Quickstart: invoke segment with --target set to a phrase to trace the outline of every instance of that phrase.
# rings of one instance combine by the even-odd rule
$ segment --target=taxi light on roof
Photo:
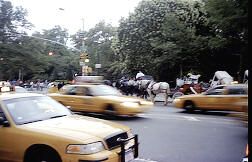
[[[97,83],[102,83],[103,79],[103,76],[76,76],[74,79],[74,84],[90,83],[95,83],[99,84]]]

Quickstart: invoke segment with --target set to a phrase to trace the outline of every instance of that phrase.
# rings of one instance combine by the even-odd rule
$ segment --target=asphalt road
[[[200,112],[192,114],[186,113],[179,109],[172,107],[172,105],[166,106],[162,106],[162,104],[158,102],[150,112],[129,118],[125,117],[115,118],[110,118],[98,116],[93,116],[109,120],[127,125],[132,128],[133,132],[139,135],[139,157],[133,162],[239,162],[244,155],[246,146],[248,139],[248,129],[234,118],[230,117],[227,112],[207,112],[203,114]]]

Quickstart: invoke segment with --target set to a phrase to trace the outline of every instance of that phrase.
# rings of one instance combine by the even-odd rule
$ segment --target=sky
[[[107,23],[117,26],[120,18],[124,17],[128,17],[129,13],[134,11],[134,9],[141,0],[10,0],[14,6],[21,6],[27,10],[28,14],[27,19],[36,27],[31,31],[40,31],[43,29],[50,29],[57,25],[59,25],[69,30],[69,34],[73,34],[84,27],[85,32],[86,31],[95,26],[98,22],[103,20]]]

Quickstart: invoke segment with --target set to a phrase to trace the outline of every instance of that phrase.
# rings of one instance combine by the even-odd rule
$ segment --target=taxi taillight
[[[249,148],[247,143],[246,150],[246,156],[250,155],[249,154]]]
[[[0,92],[10,92],[15,91],[15,86],[2,86],[4,87],[0,87]]]

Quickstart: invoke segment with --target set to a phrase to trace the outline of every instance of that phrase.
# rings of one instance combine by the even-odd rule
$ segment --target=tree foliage
[[[247,1],[243,0],[242,1],[236,0],[231,1],[227,0],[214,1],[214,0],[199,1],[151,0],[143,0],[137,7],[134,12],[130,14],[128,18],[121,19],[117,38],[114,42],[113,48],[118,57],[116,61],[111,68],[115,70],[118,66],[122,69],[126,69],[129,74],[134,75],[139,69],[147,74],[153,75],[158,80],[175,80],[181,73],[185,75],[188,72],[195,72],[204,74],[202,78],[210,78],[218,70],[226,70],[234,76],[238,70],[241,72],[248,66],[244,59],[247,54],[247,9],[246,7]]]
[[[199,2],[192,3],[181,1],[153,0],[151,1],[142,1],[136,9],[127,19],[122,20],[118,29],[118,38],[116,47],[114,49],[125,63],[126,67],[129,71],[129,73],[134,74],[139,70],[152,75],[159,79],[168,79],[168,73],[181,64],[190,63],[193,61],[197,54],[195,45],[200,38],[198,37],[196,32],[199,27],[205,20],[205,15],[202,10]]]
[[[206,9],[209,16],[208,21],[212,31],[215,35],[209,41],[209,47],[214,54],[216,56],[220,58],[219,62],[216,65],[216,69],[217,67],[221,68],[226,69],[232,73],[233,75],[241,78],[244,74],[244,72],[248,67],[248,0],[220,0],[216,1],[212,0],[208,0],[206,3]],[[238,76],[236,75],[238,72]],[[222,63],[225,62],[225,64]]]
[[[209,80],[217,70],[225,70],[237,79],[242,76],[244,71],[248,68],[248,0],[197,0],[193,1],[179,0],[142,0],[131,14],[127,17],[120,19],[119,27],[115,27],[102,21],[88,31],[79,31],[70,37],[67,30],[57,26],[52,29],[33,33],[32,37],[24,37],[24,31],[32,26],[26,19],[27,11],[21,7],[14,8],[9,1],[0,0],[0,79],[17,79],[21,70],[23,79],[71,79],[74,73],[80,73],[79,58],[80,53],[66,48],[67,43],[70,39],[76,48],[84,51],[88,53],[90,61],[87,65],[93,68],[93,75],[97,75],[99,70],[95,69],[95,64],[101,64],[100,75],[104,75],[108,79],[118,78],[124,75],[130,75],[134,76],[140,70],[146,74],[153,75],[156,80],[171,81],[190,72],[200,73],[203,80]],[[50,52],[54,52],[52,56],[47,55]]]
[[[32,37],[27,37],[23,30],[28,28],[32,25],[26,20],[26,11],[21,7],[13,8],[12,4],[8,1],[1,0],[0,3],[0,61],[0,78],[5,80],[9,79],[21,79],[25,80],[36,79],[48,79],[52,80],[57,79],[72,79],[74,73],[78,72],[79,70],[78,60],[79,56],[75,53],[68,49],[64,45],[68,38],[68,34],[67,30],[60,28],[62,27],[57,26],[49,30],[45,30],[41,33],[37,32],[33,33]],[[50,51],[54,54],[51,56],[47,55]],[[52,41],[45,41],[46,39]],[[41,38],[43,39],[36,39]]]
[[[13,8],[12,4],[8,1],[0,0],[0,43],[6,43],[16,41],[19,36],[20,33],[24,33],[24,29],[30,28],[32,26],[31,23],[29,23],[25,17],[27,16],[27,12],[24,8],[20,7]]]

